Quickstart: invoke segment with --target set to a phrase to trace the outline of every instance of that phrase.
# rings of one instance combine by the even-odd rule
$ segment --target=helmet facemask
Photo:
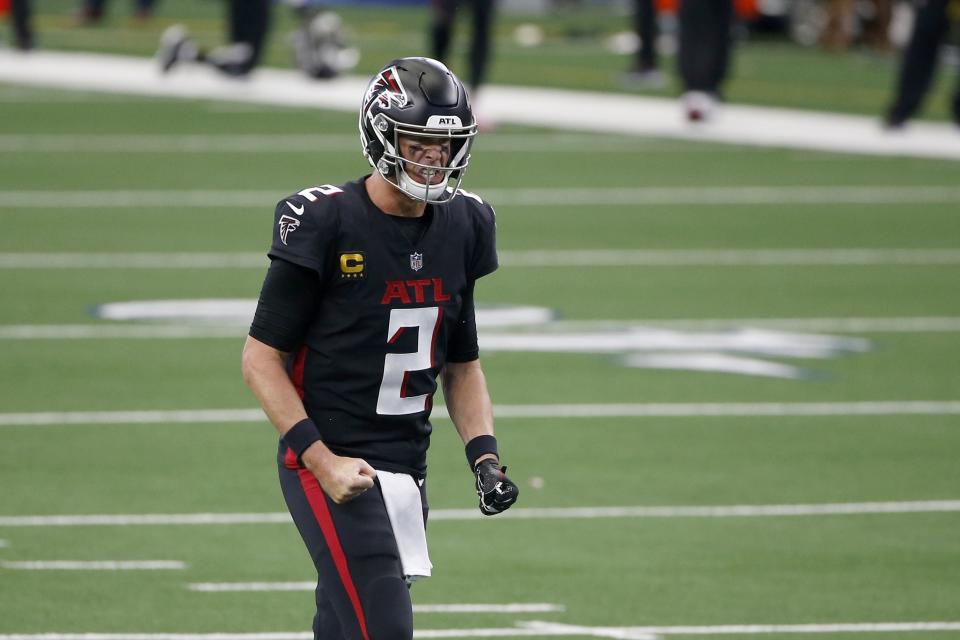
[[[470,152],[477,129],[475,122],[464,127],[457,117],[432,116],[426,126],[400,123],[381,113],[375,116],[370,129],[377,139],[367,142],[368,159],[373,159],[371,151],[383,149],[375,165],[379,173],[399,190],[413,199],[428,203],[442,203],[453,199],[457,194],[470,158]],[[427,165],[402,156],[400,141],[401,136],[430,141],[449,141],[449,156],[444,165]],[[422,182],[416,177],[420,170],[442,174],[442,180]]]

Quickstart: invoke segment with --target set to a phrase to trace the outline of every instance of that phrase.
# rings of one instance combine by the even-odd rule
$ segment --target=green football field
[[[465,185],[497,206],[501,270],[480,282],[477,302],[485,309],[535,307],[552,320],[483,329],[483,361],[494,401],[502,454],[522,492],[515,513],[481,521],[460,445],[449,421],[438,416],[430,459],[430,546],[435,575],[412,589],[419,637],[649,637],[648,626],[659,635],[785,638],[960,638],[960,197],[957,162],[828,154],[503,127],[479,139]],[[243,325],[115,321],[96,317],[99,305],[142,301],[255,299],[260,287],[275,200],[303,187],[352,179],[365,171],[351,115],[300,109],[122,97],[0,86],[0,640],[42,634],[273,633],[309,630],[312,594],[307,591],[198,591],[190,585],[307,582],[315,577],[296,532],[287,521],[183,525],[163,516],[153,523],[83,525],[82,515],[277,514],[285,510],[275,478],[275,433],[265,421],[182,412],[255,409],[238,371]],[[169,562],[154,570],[56,569],[51,561]],[[504,605],[504,612],[433,612],[432,605]],[[527,336],[515,351],[502,347],[509,336]],[[64,527],[33,516],[65,516]]]

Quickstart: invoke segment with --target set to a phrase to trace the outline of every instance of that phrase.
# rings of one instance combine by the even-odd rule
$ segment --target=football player
[[[960,3],[955,0],[928,0],[916,3],[916,14],[910,39],[904,50],[894,97],[884,116],[884,123],[887,128],[900,129],[919,111],[925,96],[931,87],[941,48],[951,29],[951,20],[960,20]],[[951,110],[954,123],[960,127],[960,83],[952,95]]]
[[[477,128],[464,86],[443,64],[428,58],[407,58],[391,61],[372,78],[358,114],[362,151],[374,172],[347,184],[310,187],[281,200],[276,207],[269,267],[243,354],[243,375],[281,436],[278,455],[280,482],[285,500],[317,570],[315,638],[376,640],[413,638],[410,581],[431,574],[424,529],[427,513],[426,456],[431,430],[430,418],[438,374],[442,379],[447,409],[463,442],[483,515],[498,514],[515,503],[519,491],[500,465],[490,400],[479,361],[474,306],[474,282],[497,269],[494,209],[480,197],[460,189]]]
[[[233,77],[243,77],[252,72],[259,63],[265,46],[270,24],[271,12],[271,0],[228,0],[228,27],[230,43],[208,51],[199,46],[184,26],[179,24],[171,25],[162,33],[156,58],[163,73],[168,73],[176,65],[183,62],[208,64],[224,74]]]

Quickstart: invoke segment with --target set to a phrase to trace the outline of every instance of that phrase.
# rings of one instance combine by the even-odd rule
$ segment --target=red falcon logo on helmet
[[[389,108],[392,102],[395,107],[404,107],[408,102],[407,93],[398,78],[396,67],[391,67],[381,72],[369,85],[363,107],[363,113],[367,112],[374,101],[378,101],[382,108]]]

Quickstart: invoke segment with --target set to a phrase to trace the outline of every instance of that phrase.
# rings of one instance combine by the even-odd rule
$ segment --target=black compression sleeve
[[[250,336],[282,352],[290,352],[302,343],[314,315],[321,293],[321,286],[316,272],[276,257],[271,263],[263,284],[255,315],[249,332]]]
[[[463,295],[461,312],[455,329],[448,342],[447,361],[452,362],[467,362],[479,359],[478,339],[475,316],[474,295],[474,283],[471,283]]]

